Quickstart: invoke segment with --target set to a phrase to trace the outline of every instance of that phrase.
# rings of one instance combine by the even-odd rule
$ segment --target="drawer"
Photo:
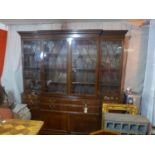
[[[88,113],[99,113],[99,107],[97,106],[89,106],[85,107],[84,105],[79,105],[65,104],[49,103],[40,103],[40,108],[43,109],[47,110],[60,111],[73,112]],[[87,108],[87,110],[84,109]]]
[[[25,94],[26,95],[22,95],[22,100],[32,100],[30,99],[35,100],[39,100],[39,96],[37,95]]]
[[[30,105],[31,106],[38,105],[39,101],[39,97],[36,95],[23,95],[22,98],[22,102],[28,105],[29,106]]]
[[[61,104],[59,103],[68,104],[68,100],[56,98],[46,97],[41,97],[40,102],[43,103],[54,103]]]
[[[86,104],[88,106],[97,106],[101,105],[99,101],[100,100],[95,100],[91,99],[93,100],[83,99],[80,99],[76,100],[69,100],[68,102],[71,104],[75,104],[83,106]]]
[[[52,103],[63,104],[67,104],[76,105],[74,104],[79,105],[85,105],[86,104],[92,106],[97,106],[101,105],[100,101],[99,100],[91,99],[92,100],[86,99],[74,99],[60,98],[46,97],[41,97],[40,102]]]
[[[34,106],[32,107],[36,106],[39,106],[39,104],[38,100],[29,99],[31,100],[25,99],[27,100],[22,100],[22,103],[27,104],[29,106]]]

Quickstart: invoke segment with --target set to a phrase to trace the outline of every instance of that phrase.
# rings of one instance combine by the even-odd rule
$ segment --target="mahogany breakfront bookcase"
[[[32,115],[32,119],[44,121],[44,126],[40,134],[87,134],[93,131],[100,129],[101,127],[102,101],[112,102],[110,101],[116,102],[120,101],[124,78],[123,76],[125,67],[124,56],[124,39],[127,31],[115,31],[93,30],[54,30],[50,31],[18,32],[21,36],[22,42],[23,64],[23,74],[24,92],[22,95],[22,101],[27,104],[31,111]]]

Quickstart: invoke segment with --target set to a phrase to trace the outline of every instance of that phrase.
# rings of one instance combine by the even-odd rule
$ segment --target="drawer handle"
[[[53,108],[52,105],[49,105],[49,108],[52,109]]]
[[[84,113],[88,113],[88,107],[86,103],[84,106]]]
[[[52,109],[56,106],[54,105],[49,105],[49,108]]]

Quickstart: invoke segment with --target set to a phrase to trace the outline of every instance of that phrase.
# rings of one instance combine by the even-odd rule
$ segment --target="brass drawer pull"
[[[53,109],[53,106],[51,105],[47,106],[51,109]]]
[[[84,113],[88,113],[88,107],[86,103],[84,106]]]
[[[49,105],[48,107],[51,109],[55,108],[55,105]]]

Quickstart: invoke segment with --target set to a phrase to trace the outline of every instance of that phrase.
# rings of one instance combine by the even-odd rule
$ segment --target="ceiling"
[[[31,24],[47,24],[62,23],[69,23],[73,22],[71,23],[78,22],[105,22],[114,21],[112,22],[117,21],[125,21],[127,20],[113,19],[0,19],[0,23],[2,23],[6,25],[16,25]]]

